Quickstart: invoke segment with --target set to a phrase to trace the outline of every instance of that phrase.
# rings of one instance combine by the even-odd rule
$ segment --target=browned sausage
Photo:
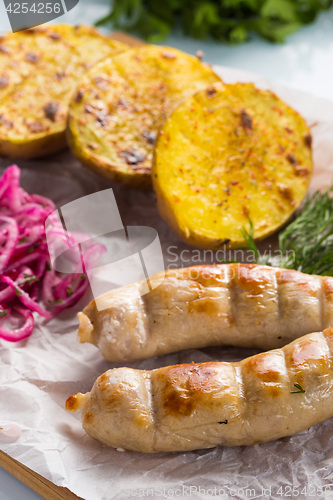
[[[202,266],[167,271],[164,281],[152,291],[145,295],[140,292],[147,282],[136,282],[101,296],[98,300],[104,309],[99,311],[94,300],[80,314],[79,338],[81,342],[90,342],[98,346],[103,356],[108,360],[122,362],[151,357],[190,348],[199,348],[216,345],[228,345],[269,349],[280,347],[303,335],[333,326],[333,278],[308,275],[295,271],[257,265],[235,264],[220,265]],[[159,274],[149,279],[154,286],[154,282],[162,279]]]
[[[83,426],[88,434],[109,446],[149,453],[165,451],[183,451],[218,446],[248,445],[273,440],[299,432],[333,416],[333,327],[321,333],[313,333],[296,340],[283,348],[261,353],[237,363],[215,362],[170,366],[148,371],[125,368],[118,368],[107,371],[97,379],[90,393],[73,395],[67,399],[66,409],[73,411],[83,408],[82,416]]]

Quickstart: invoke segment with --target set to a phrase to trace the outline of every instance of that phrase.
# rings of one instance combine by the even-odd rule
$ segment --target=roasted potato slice
[[[134,187],[151,188],[151,175],[152,153],[157,132],[170,112],[184,99],[197,91],[221,80],[208,65],[202,63],[195,57],[175,49],[166,47],[148,45],[134,48],[111,59],[106,59],[90,70],[80,83],[76,97],[71,103],[69,115],[69,140],[74,153],[82,162],[112,179]]]
[[[301,203],[307,191],[312,170],[311,135],[304,119],[295,111],[271,92],[257,89],[253,84],[238,84],[228,85],[216,84],[191,97],[181,104],[165,122],[156,144],[152,174],[160,213],[182,240],[192,245],[204,248],[218,248],[228,244],[231,249],[245,244],[241,229],[249,229],[249,217],[253,223],[255,239],[265,238],[282,226]]]
[[[106,57],[127,50],[127,45],[112,40],[98,33],[94,28],[82,26],[56,25],[36,28],[6,35],[0,37],[0,155],[28,158],[40,157],[55,152],[66,147],[66,125],[69,102],[82,75],[92,65]]]

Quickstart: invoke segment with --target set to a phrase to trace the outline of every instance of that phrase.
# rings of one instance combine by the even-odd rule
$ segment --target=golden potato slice
[[[92,65],[104,58],[127,49],[127,45],[112,40],[99,34],[94,28],[82,26],[57,25],[35,28],[0,37],[0,155],[33,158],[56,152],[66,146],[66,126],[68,107],[80,77]]]
[[[249,229],[249,216],[254,226],[255,238],[262,239],[274,232],[284,224],[301,203],[307,191],[312,170],[311,137],[309,129],[301,116],[271,92],[257,89],[253,84],[240,84],[228,85],[216,84],[183,102],[166,121],[162,128],[156,145],[152,175],[160,213],[182,240],[201,248],[218,248],[224,245],[234,248],[245,244],[241,231],[242,227]]]
[[[80,83],[77,95],[71,104],[69,116],[69,138],[74,154],[85,164],[114,180],[136,187],[151,188],[151,169],[153,148],[157,132],[168,115],[183,99],[221,79],[207,65],[202,63],[195,57],[172,48],[148,45],[134,48],[111,59],[104,60],[89,71]]]

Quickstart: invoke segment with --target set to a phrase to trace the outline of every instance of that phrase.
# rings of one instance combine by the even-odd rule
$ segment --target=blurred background
[[[105,31],[117,30],[132,26],[135,33],[147,33],[152,41],[176,47],[194,54],[199,49],[203,50],[207,62],[235,68],[259,74],[283,84],[309,92],[318,96],[333,99],[333,9],[329,0],[211,0],[163,0],[163,2],[138,0],[116,0],[113,17],[117,20],[119,27],[115,28],[109,16],[112,11],[110,0],[80,0],[79,4],[71,11],[52,23],[93,24],[100,19],[106,17],[106,23],[100,28]],[[183,15],[182,22],[178,17],[178,22],[168,18],[171,8],[178,8],[190,4],[191,9]],[[9,31],[10,27],[3,1],[0,4],[0,34]],[[223,17],[220,12],[214,10],[214,5],[219,4],[229,5],[229,10],[233,15]],[[168,19],[161,22],[156,20],[156,14],[151,14],[151,9],[159,5],[159,15]],[[209,36],[206,40],[196,39],[183,33],[185,27],[186,31],[196,36]],[[273,43],[262,36],[280,41],[286,38],[285,43]],[[257,13],[257,4],[266,6]],[[214,39],[212,35],[229,42]],[[147,10],[142,12],[143,4]]]

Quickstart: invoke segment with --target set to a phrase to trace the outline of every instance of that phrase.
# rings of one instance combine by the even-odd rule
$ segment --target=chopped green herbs
[[[108,24],[115,28],[135,32],[154,44],[166,38],[174,26],[180,24],[184,33],[195,38],[203,39],[209,37],[225,42],[236,44],[245,42],[253,32],[273,42],[281,43],[290,35],[305,25],[313,22],[320,11],[331,7],[333,0],[184,0],[165,0],[161,2],[154,0],[111,0],[111,12],[95,24],[100,25]]]
[[[296,383],[295,382],[294,387],[298,390],[296,391],[291,391],[290,393],[292,394],[305,393],[305,391],[301,386],[300,384]]]
[[[17,284],[20,286],[27,284],[31,284],[30,283],[39,281],[39,277],[38,279],[35,275],[32,275],[24,273],[23,276],[24,276],[24,280],[21,282]]]
[[[3,318],[7,315],[8,311],[7,309],[4,309],[0,311],[0,318]]]
[[[35,249],[39,247],[40,243],[41,242],[37,242],[29,248],[28,251],[29,254],[33,252]]]
[[[61,299],[59,299],[57,300],[52,301],[50,299],[48,302],[51,306],[54,305],[60,304],[64,301]]]
[[[68,296],[72,296],[73,295],[73,291],[69,288],[68,289],[67,287],[66,292]]]

